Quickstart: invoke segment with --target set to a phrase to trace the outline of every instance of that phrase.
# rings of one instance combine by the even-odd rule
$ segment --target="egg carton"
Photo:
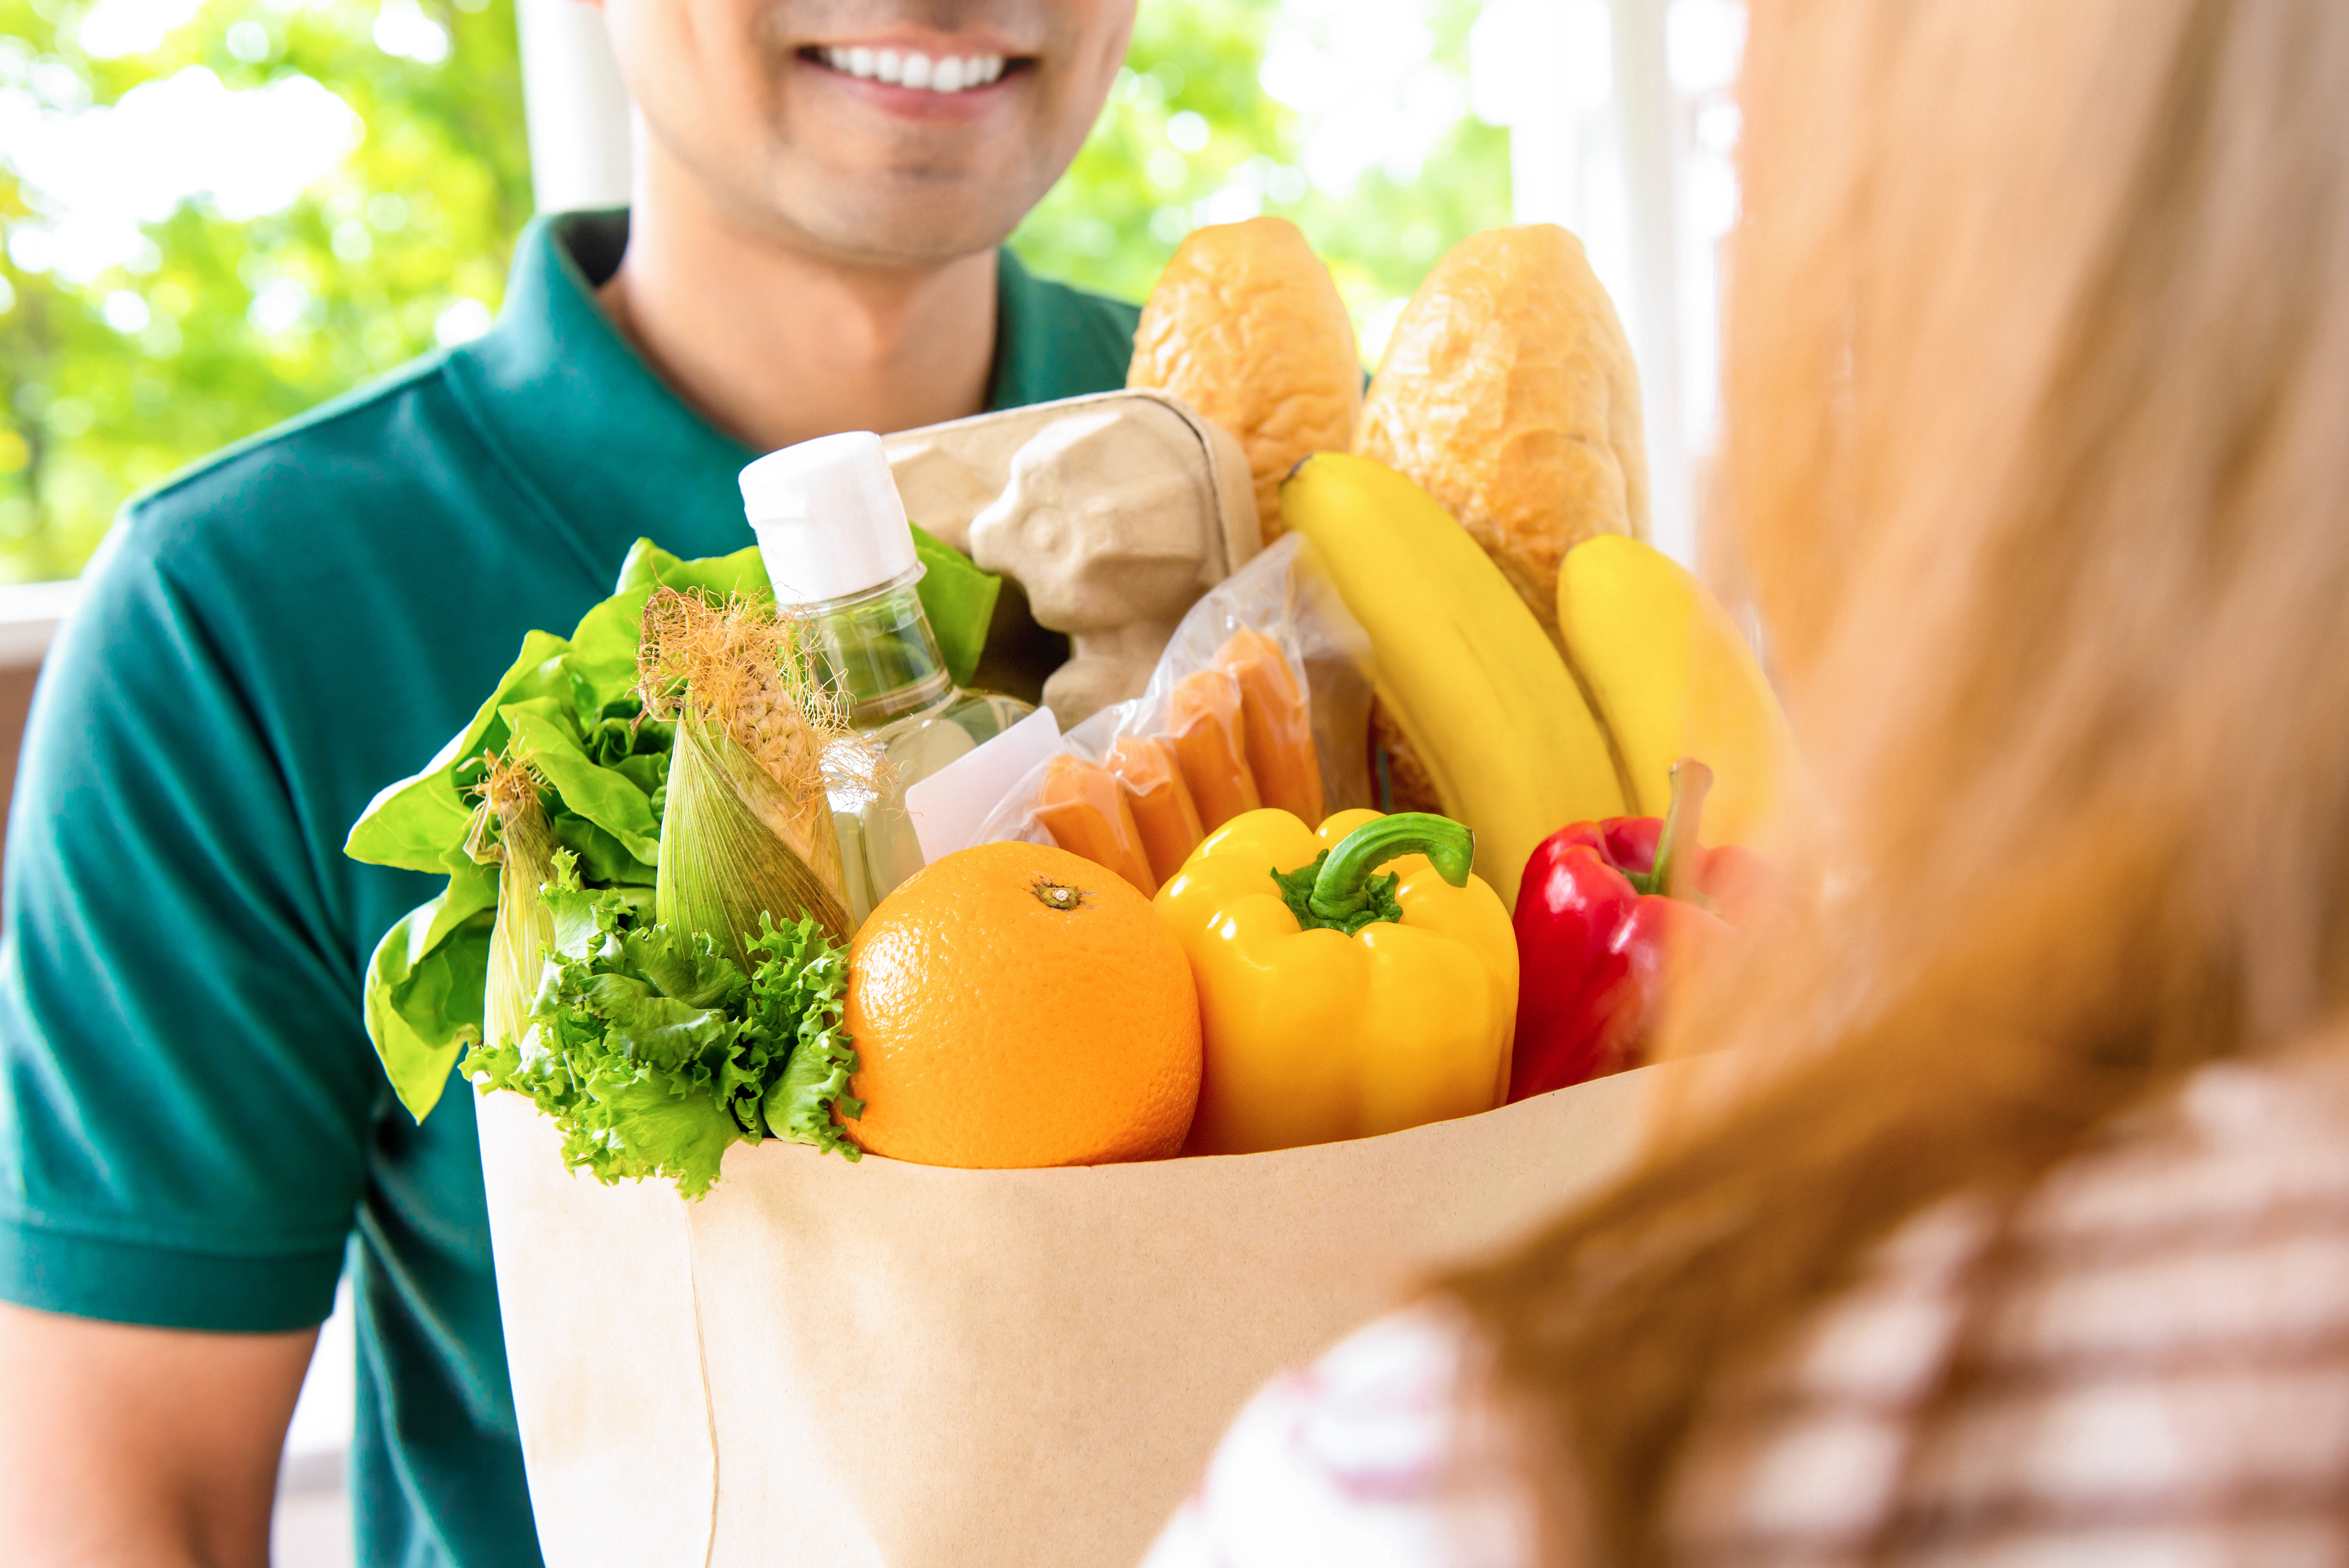
[[[1043,698],[1063,728],[1142,692],[1161,653],[1193,603],[1257,553],[1262,542],[1247,459],[1237,438],[1177,398],[1156,391],[1131,390],[1085,396],[918,428],[885,438],[885,447],[909,517],[927,531],[1020,584],[1038,624],[1070,636],[1072,656],[1045,682]]]

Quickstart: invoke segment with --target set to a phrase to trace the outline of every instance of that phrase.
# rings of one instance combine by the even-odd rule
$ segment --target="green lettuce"
[[[583,888],[616,891],[631,912],[649,911],[656,884],[659,833],[674,738],[671,726],[646,719],[636,692],[640,618],[657,588],[725,595],[763,593],[771,588],[757,548],[697,560],[682,559],[640,538],[625,561],[611,596],[589,610],[568,637],[535,629],[471,719],[419,772],[381,789],[348,833],[345,852],[360,861],[449,877],[447,888],[395,924],[378,943],[367,973],[365,1023],[398,1099],[419,1122],[436,1106],[462,1053],[483,1041],[484,989],[498,890],[498,867],[471,858],[479,789],[492,757],[529,764],[545,786],[541,792],[555,842],[572,856]],[[918,590],[957,682],[968,681],[982,649],[1001,581],[917,528],[915,545],[926,571]],[[798,1068],[809,1094],[833,1077],[820,1050]]]
[[[574,857],[585,886],[639,890],[648,906],[657,873],[659,824],[673,739],[670,726],[645,719],[635,689],[638,621],[659,586],[726,594],[764,592],[768,583],[756,548],[713,559],[682,560],[640,539],[624,562],[613,596],[591,609],[568,638],[536,630],[471,720],[419,773],[380,790],[347,835],[346,852],[361,861],[449,876],[449,888],[388,931],[370,962],[364,1010],[369,1033],[398,1099],[419,1122],[435,1107],[463,1049],[483,1038],[483,1002],[498,868],[475,862],[471,852],[478,790],[493,756],[529,764],[546,786],[542,793],[555,841]]]
[[[474,1045],[462,1069],[481,1088],[508,1088],[525,1095],[564,1131],[564,1161],[608,1183],[652,1176],[670,1178],[688,1198],[707,1191],[731,1144],[778,1137],[859,1158],[832,1115],[858,1116],[864,1107],[845,1093],[856,1057],[842,1028],[846,959],[810,919],[779,928],[769,919],[748,948],[753,963],[748,975],[708,936],[641,923],[640,907],[620,891],[583,888],[566,856],[558,855],[556,877],[543,892],[555,933],[527,1028],[520,1039]]]
[[[497,894],[496,867],[469,865],[440,895],[406,915],[387,933],[371,957],[363,1002],[366,1025],[398,1099],[419,1121],[437,1100],[462,1049],[481,1040],[488,959]]]
[[[955,685],[968,686],[976,674],[1002,584],[1000,576],[980,570],[968,556],[916,527],[912,530],[917,559],[925,572],[916,590]]]
[[[766,592],[769,585],[756,548],[706,560],[683,561],[641,539],[626,560],[614,594],[590,610],[569,638],[532,630],[517,656],[468,724],[417,774],[385,787],[364,811],[347,838],[346,853],[364,861],[440,874],[461,875],[471,863],[467,849],[485,756],[508,755],[531,763],[554,789],[559,810],[599,832],[607,857],[622,852],[636,864],[613,858],[614,880],[650,882],[657,853],[658,791],[666,779],[668,727],[643,720],[635,690],[638,622],[654,592],[662,586],[726,594]]]

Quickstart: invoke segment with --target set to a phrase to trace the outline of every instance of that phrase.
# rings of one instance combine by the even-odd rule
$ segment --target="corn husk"
[[[762,913],[779,926],[810,917],[834,941],[844,944],[853,934],[840,848],[826,785],[827,758],[837,775],[843,754],[862,751],[841,707],[816,674],[799,623],[779,614],[771,602],[736,597],[721,603],[663,589],[646,606],[639,645],[639,687],[648,715],[677,726],[662,820],[655,906],[658,923],[707,934],[748,969],[747,941],[759,935]]]
[[[543,903],[542,889],[552,874],[556,844],[552,827],[539,798],[537,775],[526,763],[491,757],[466,848],[476,862],[499,865],[499,896],[492,931],[483,1012],[485,1038],[494,1046],[519,1040],[525,1030],[545,951],[554,935],[552,917]]]

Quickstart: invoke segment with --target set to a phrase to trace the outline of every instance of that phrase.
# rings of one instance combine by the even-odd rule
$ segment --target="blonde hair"
[[[1661,1563],[1671,1468],[1713,1379],[1763,1351],[1900,1220],[1955,1189],[2013,1190],[2193,1064],[2305,1040],[2343,1002],[2349,977],[2349,5],[2305,0],[1754,0],[1744,79],[1744,220],[1731,255],[1723,507],[1818,786],[1816,819],[1775,847],[1820,891],[1816,913],[1734,969],[1692,979],[1669,1029],[1672,1052],[1724,1047],[1668,1105],[1640,1166],[1606,1196],[1454,1287],[1497,1346],[1499,1370],[1559,1455],[1550,1515],[1584,1561]]]

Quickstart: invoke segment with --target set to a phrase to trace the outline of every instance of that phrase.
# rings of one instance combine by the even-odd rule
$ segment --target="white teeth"
[[[1008,63],[1003,56],[947,57],[935,61],[922,53],[855,46],[845,48],[826,47],[820,51],[822,60],[833,69],[853,77],[951,95],[991,84],[1002,77]]]

